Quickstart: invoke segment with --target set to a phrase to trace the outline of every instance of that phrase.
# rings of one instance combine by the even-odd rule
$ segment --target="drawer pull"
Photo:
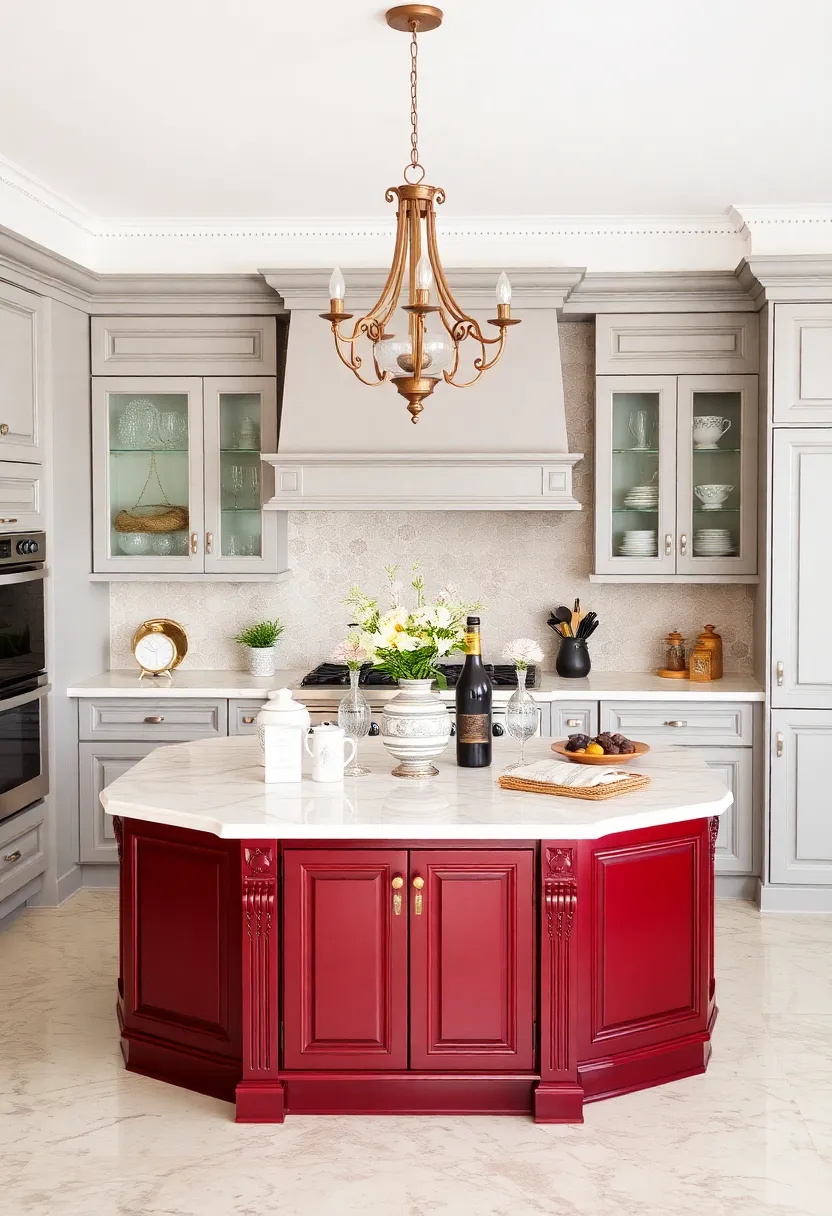
[[[160,715],[152,715],[144,718],[144,722],[147,724],[161,724],[164,720],[164,716]]]
[[[669,720],[664,723],[665,726],[672,728],[683,728],[687,726],[687,720]]]
[[[7,524],[16,524],[19,520],[16,518],[1,518],[0,523]]]
[[[8,863],[12,863],[16,862],[20,859],[22,855],[20,850],[16,850],[11,853],[4,856],[4,861]]]
[[[566,725],[569,727],[580,727],[582,724],[582,720],[577,718],[566,719]]]
[[[9,434],[9,425],[6,423],[0,423],[0,436],[5,436]]]
[[[251,725],[256,721],[256,717],[253,715],[246,715],[242,717],[242,723],[247,725]]]

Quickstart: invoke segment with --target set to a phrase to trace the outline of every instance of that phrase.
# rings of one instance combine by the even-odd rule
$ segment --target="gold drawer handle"
[[[4,861],[8,863],[13,863],[19,860],[22,854],[20,850],[16,850],[9,854],[4,856]]]
[[[391,885],[394,891],[393,898],[393,911],[396,916],[401,915],[402,909],[402,897],[401,890],[404,885],[404,878],[397,874],[392,880]]]
[[[0,426],[0,436],[5,436],[9,434],[9,425],[6,423],[2,423]]]
[[[0,518],[0,523],[7,524],[15,524],[20,521],[16,518]]]
[[[418,876],[413,878],[412,885],[416,893],[414,901],[414,914],[419,917],[422,913],[423,907],[423,900],[422,891],[424,887],[424,879]]]
[[[566,721],[566,725],[569,727],[580,727],[582,724],[582,719],[573,718]]]
[[[687,720],[671,720],[665,722],[665,726],[673,728],[682,728],[687,727]]]
[[[246,715],[242,717],[242,723],[247,725],[251,725],[256,721],[256,717],[251,715]]]
[[[158,715],[148,716],[143,719],[146,724],[159,724],[164,722],[164,716]]]

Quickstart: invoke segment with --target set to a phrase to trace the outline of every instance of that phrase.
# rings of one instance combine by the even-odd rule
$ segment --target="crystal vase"
[[[338,723],[344,730],[347,737],[353,739],[356,745],[355,757],[344,770],[344,775],[355,776],[368,774],[370,770],[359,763],[357,750],[359,741],[368,735],[371,724],[371,712],[369,704],[359,688],[360,669],[349,669],[350,689],[338,706]]]
[[[511,737],[520,743],[520,755],[518,763],[508,766],[507,771],[525,765],[524,750],[526,741],[537,733],[539,722],[539,712],[536,702],[526,688],[527,669],[519,667],[516,672],[518,686],[508,701],[506,712],[506,730]]]

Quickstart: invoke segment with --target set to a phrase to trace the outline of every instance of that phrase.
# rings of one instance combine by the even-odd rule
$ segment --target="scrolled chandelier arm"
[[[424,407],[423,403],[440,381],[462,388],[471,386],[501,359],[508,327],[520,322],[510,315],[511,286],[504,272],[497,282],[497,317],[488,322],[499,330],[497,336],[485,336],[478,321],[463,310],[455,300],[441,264],[436,235],[435,208],[446,200],[444,190],[424,183],[425,172],[418,155],[418,33],[433,30],[442,23],[442,11],[427,4],[405,4],[389,10],[386,15],[388,26],[411,34],[410,49],[411,147],[402,185],[388,188],[385,201],[398,203],[396,237],[391,267],[378,301],[348,331],[344,324],[354,317],[345,311],[345,282],[338,267],[330,279],[330,310],[319,315],[330,323],[338,356],[363,384],[373,386],[390,381],[407,402],[412,422],[417,422]],[[470,339],[477,353],[472,359],[473,377],[459,380],[461,347]],[[407,303],[401,306],[406,318],[399,333],[388,331],[401,298],[407,273]],[[365,341],[371,343],[372,380],[363,373],[365,361],[357,346]],[[433,286],[438,303],[431,303]]]

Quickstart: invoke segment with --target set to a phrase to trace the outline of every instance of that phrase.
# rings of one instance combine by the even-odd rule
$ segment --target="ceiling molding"
[[[829,301],[832,297],[832,255],[799,254],[795,255],[757,255],[743,260],[737,271],[737,280],[761,306],[765,300],[787,302]]]
[[[727,215],[748,242],[748,256],[771,255],[832,254],[832,204],[770,205],[737,204],[730,208]]]
[[[505,267],[512,284],[512,303],[521,309],[561,308],[570,293],[582,279],[585,272],[582,268],[541,268]],[[272,289],[277,292],[288,309],[307,309],[319,312],[327,305],[330,268],[288,268],[263,269],[261,273]],[[481,308],[494,307],[496,280],[503,266],[492,268],[446,268],[446,273],[457,301],[462,307]],[[344,270],[347,291],[346,306],[351,311],[369,309],[375,304],[384,286],[388,271],[380,268],[358,268]]]
[[[753,290],[739,281],[735,272],[727,271],[693,271],[626,273],[587,273],[570,295],[564,307],[564,315],[576,318],[603,313],[686,312],[709,311],[754,311],[759,307]]]

